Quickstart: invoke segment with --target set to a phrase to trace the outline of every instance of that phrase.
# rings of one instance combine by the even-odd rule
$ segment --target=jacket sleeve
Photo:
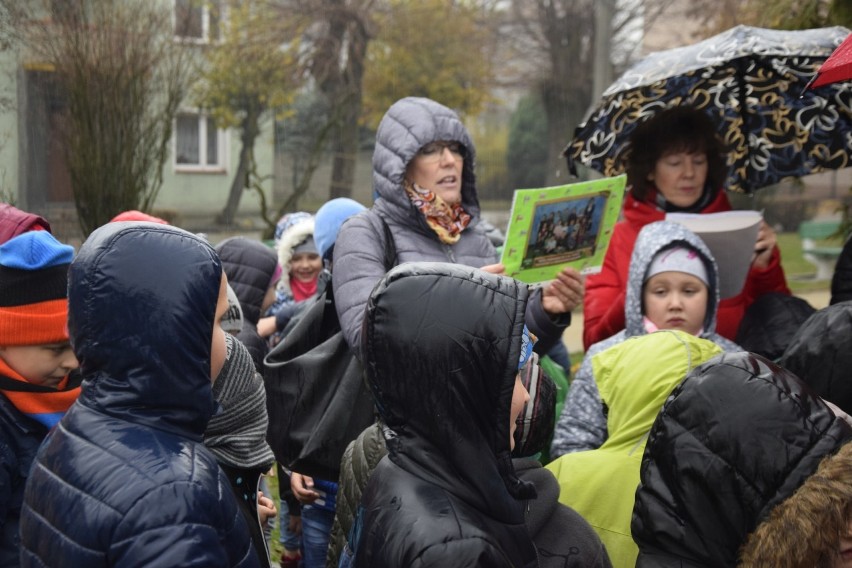
[[[535,352],[543,356],[561,339],[564,331],[571,323],[571,313],[563,314],[553,320],[545,311],[542,305],[542,291],[540,287],[535,289],[529,298],[525,312],[525,321],[530,331],[535,334],[538,340],[535,345]]]
[[[369,426],[354,440],[347,447],[341,460],[341,470],[335,515],[329,547],[327,567],[337,567],[340,554],[346,542],[365,488],[372,472],[378,463],[387,453],[381,424],[375,423]]]
[[[568,453],[599,448],[607,439],[606,419],[600,395],[593,374],[591,359],[593,352],[588,352],[569,389],[567,397],[554,431],[550,454],[552,459]]]
[[[617,224],[600,273],[587,277],[583,306],[583,343],[586,350],[596,343],[614,335],[625,328],[625,298],[627,286],[629,263],[634,243],[628,238],[624,230],[620,231]]]
[[[770,261],[767,267],[762,269],[752,266],[748,273],[746,282],[743,293],[746,298],[746,307],[752,303],[755,299],[767,293],[774,292],[786,294],[791,294],[781,262],[780,249],[776,246],[770,258]]]
[[[376,215],[370,211],[349,218],[342,226],[335,243],[332,271],[332,281],[336,308],[342,331],[351,350],[360,358],[360,336],[365,307],[373,288],[386,272],[384,254],[384,243],[371,224],[368,215]]]

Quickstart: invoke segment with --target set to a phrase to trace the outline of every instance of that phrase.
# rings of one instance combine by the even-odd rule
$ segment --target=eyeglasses
[[[434,141],[423,146],[417,153],[420,156],[432,159],[438,159],[444,154],[444,149],[448,149],[453,155],[460,158],[464,158],[464,146],[458,142],[452,141]]]

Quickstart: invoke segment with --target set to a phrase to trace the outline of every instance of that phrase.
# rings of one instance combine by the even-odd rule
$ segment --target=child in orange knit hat
[[[18,523],[27,476],[40,443],[74,401],[80,392],[78,375],[70,373],[79,366],[70,346],[67,329],[67,272],[74,253],[73,247],[58,242],[48,231],[32,231],[17,236],[0,245],[0,566],[17,566],[19,561]]]

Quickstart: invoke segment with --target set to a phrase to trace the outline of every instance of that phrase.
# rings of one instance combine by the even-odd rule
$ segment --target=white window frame
[[[224,0],[189,0],[190,3],[197,3],[202,10],[201,19],[201,37],[178,35],[177,14],[177,5],[180,0],[172,0],[172,29],[175,42],[206,44],[222,41],[222,26],[225,19],[225,4]],[[211,39],[210,34],[211,19],[210,6],[210,2],[218,3],[219,7],[219,37],[215,39]]]
[[[199,162],[195,164],[178,162],[178,116],[173,123],[173,156],[172,161],[175,173],[215,173],[222,174],[227,173],[227,165],[230,159],[229,148],[229,131],[217,127],[217,141],[216,141],[218,160],[215,164],[207,164],[207,129],[209,116],[198,109],[182,109],[177,115],[194,116],[198,119]]]

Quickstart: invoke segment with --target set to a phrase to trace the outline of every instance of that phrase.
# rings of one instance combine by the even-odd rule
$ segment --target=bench
[[[805,221],[800,224],[798,232],[802,243],[803,257],[817,268],[815,280],[831,280],[837,260],[841,252],[842,246],[833,246],[820,244],[816,241],[822,241],[837,236],[842,221],[827,219]]]

